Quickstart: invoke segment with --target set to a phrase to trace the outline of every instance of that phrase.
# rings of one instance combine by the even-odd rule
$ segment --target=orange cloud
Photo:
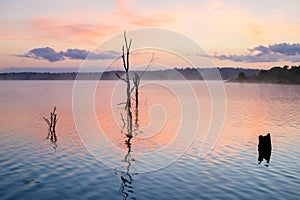
[[[173,19],[172,16],[162,15],[156,15],[158,16],[146,17],[145,17],[141,19],[136,19],[131,22],[131,23],[136,25],[139,26],[143,27],[156,26],[164,26],[169,23],[174,21],[174,17]]]
[[[78,22],[68,23],[60,23],[52,19],[46,18],[41,18],[32,21],[31,24],[32,28],[36,34],[38,34],[43,37],[57,40],[66,41],[73,43],[75,42],[80,44],[85,43],[93,43],[98,40],[98,41],[110,35],[114,31],[119,29],[114,26],[110,25],[88,24]]]
[[[62,23],[59,21],[49,18],[38,18],[26,22],[22,22],[22,26],[18,27],[6,25],[4,29],[6,29],[0,35],[0,40],[26,40],[49,41],[49,43],[56,41],[64,43],[68,42],[71,43],[75,43],[81,45],[85,43],[90,44],[100,40],[106,37],[110,36],[111,32],[120,31],[118,27],[106,25],[91,24],[87,24],[78,22],[66,23]]]

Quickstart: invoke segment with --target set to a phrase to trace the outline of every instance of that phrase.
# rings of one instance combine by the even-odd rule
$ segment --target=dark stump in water
[[[265,136],[260,135],[259,137],[258,152],[259,152],[258,159],[259,164],[265,159],[269,164],[270,160],[272,148],[271,139],[270,133],[269,133]],[[267,166],[268,168],[268,165],[264,165]]]

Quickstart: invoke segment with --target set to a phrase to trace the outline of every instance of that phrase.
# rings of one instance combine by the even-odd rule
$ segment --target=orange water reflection
[[[149,83],[141,86],[140,89],[140,93],[138,113],[136,114],[135,101],[132,102],[133,116],[133,122],[137,122],[134,128],[134,134],[135,136],[132,142],[136,152],[147,152],[161,148],[165,145],[171,143],[175,137],[179,128],[181,121],[181,108],[175,94],[167,88],[161,85],[153,83]],[[122,90],[116,90],[103,88],[107,86],[100,84],[97,90],[96,97],[96,108],[97,118],[102,131],[110,141],[120,148],[125,149],[126,147],[123,142],[124,136],[121,131],[123,124],[122,116],[125,117],[124,108],[124,104],[118,105],[118,102],[122,102],[122,98],[125,99],[122,93]],[[105,90],[105,96],[100,94]],[[114,98],[118,98],[118,101],[114,102]]]
[[[283,149],[289,149],[298,140],[290,139],[281,139],[286,137],[293,138],[298,138],[299,132],[300,117],[299,96],[300,90],[299,86],[263,84],[232,84],[226,83],[227,107],[226,118],[221,136],[214,150],[207,159],[212,159],[221,152],[225,152],[227,156],[239,156],[242,151],[249,152],[253,155],[253,162],[256,163],[257,145],[259,135],[269,132],[272,134],[272,141],[274,148],[274,154]],[[49,115],[49,111],[56,105],[58,116],[57,132],[59,146],[57,156],[62,152],[74,152],[83,145],[78,135],[72,116],[72,97],[73,81],[38,82],[27,82],[1,82],[0,93],[1,118],[0,123],[3,135],[7,133],[7,142],[12,137],[18,142],[29,141],[35,145],[45,141],[48,127],[41,117]],[[140,93],[138,136],[132,140],[134,151],[139,152],[151,151],[165,146],[173,140],[180,126],[181,114],[179,103],[174,94],[163,87],[156,84],[141,86]],[[121,86],[118,91],[113,89],[115,84],[112,80],[100,84],[96,91],[95,106],[99,124],[108,138],[117,146],[124,149],[124,139],[121,133],[122,123],[120,113],[124,112],[124,105],[116,105],[126,98]],[[198,151],[205,134],[210,124],[211,114],[211,103],[209,94],[203,82],[197,81],[191,82],[198,99],[200,108],[199,120],[199,136],[195,142],[195,147]],[[164,113],[167,114],[166,123],[162,126],[147,127],[153,119],[158,125],[164,118]],[[164,112],[159,108],[154,104],[159,104],[164,108]],[[38,149],[36,153],[42,153],[43,149]],[[111,102],[111,96],[118,100]],[[94,116],[86,116],[87,121]],[[148,114],[152,107],[153,115]],[[181,84],[174,82],[179,88]],[[223,156],[218,156],[220,161]],[[13,134],[9,133],[13,130]],[[196,157],[198,152],[195,152]]]

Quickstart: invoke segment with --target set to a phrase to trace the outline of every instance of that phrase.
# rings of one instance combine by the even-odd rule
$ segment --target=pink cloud
[[[175,21],[175,19],[171,16],[160,14],[157,15],[148,17],[144,17],[139,19],[134,19],[130,22],[135,25],[143,27],[156,26],[163,26],[170,23]]]

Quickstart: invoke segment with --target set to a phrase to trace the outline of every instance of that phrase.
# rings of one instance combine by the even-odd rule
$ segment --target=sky
[[[187,36],[199,44],[211,58],[217,67],[237,67],[267,69],[274,66],[293,65],[300,65],[300,19],[300,0],[288,0],[284,1],[274,0],[245,1],[241,0],[189,0],[185,1],[177,0],[120,0],[116,1],[110,0],[66,0],[62,1],[56,0],[47,1],[31,0],[22,1],[10,0],[0,0],[0,71],[9,69],[16,70],[32,70],[40,68],[57,71],[64,69],[73,69],[80,66],[87,55],[100,63],[105,60],[114,58],[120,54],[120,49],[111,49],[105,52],[97,53],[92,51],[100,44],[121,33],[125,30],[129,31],[141,28],[161,28],[171,30]]]

